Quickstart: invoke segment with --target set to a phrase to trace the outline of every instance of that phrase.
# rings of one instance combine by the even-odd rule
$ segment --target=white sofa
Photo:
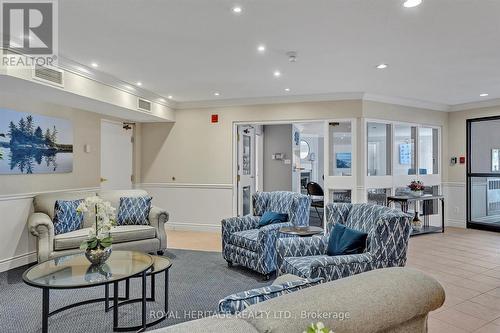
[[[70,200],[83,199],[97,194],[95,192],[64,192],[38,195],[34,200],[34,213],[29,216],[28,223],[30,233],[37,237],[37,252],[38,262],[42,262],[54,257],[80,252],[79,245],[87,238],[92,221],[86,217],[82,229],[58,235],[54,235],[54,226],[52,221],[54,216],[54,208],[56,200]],[[168,214],[165,210],[152,206],[149,216],[149,225],[131,225],[114,227],[111,232],[113,239],[113,249],[119,250],[123,249],[162,254],[167,245],[166,235],[164,225],[168,220]],[[97,193],[102,198],[118,210],[120,197],[135,197],[148,195],[146,191],[140,190],[118,190],[114,191],[102,191]]]
[[[253,305],[236,315],[215,316],[191,321],[151,331],[155,333],[184,333],[201,332],[212,333],[303,333],[311,323],[321,321],[327,327],[337,333],[426,333],[428,313],[441,307],[445,299],[445,291],[437,280],[417,270],[397,267],[374,270],[300,290]]]

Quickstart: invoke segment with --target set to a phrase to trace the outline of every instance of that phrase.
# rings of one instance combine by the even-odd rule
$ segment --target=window
[[[438,174],[438,129],[423,127],[419,129],[419,175],[434,174]]]
[[[416,132],[416,127],[408,125],[394,125],[394,154],[395,158],[394,165],[394,175],[417,175],[416,168],[415,151]]]
[[[385,176],[391,174],[391,125],[387,124],[368,122],[367,125],[367,176]]]
[[[333,122],[329,124],[329,143],[330,151],[329,162],[330,176],[352,176],[352,129],[351,122]]]

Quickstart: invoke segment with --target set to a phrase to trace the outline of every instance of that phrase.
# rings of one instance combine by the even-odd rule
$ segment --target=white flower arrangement
[[[307,329],[307,330],[302,333],[334,333],[333,330],[326,328],[322,322],[315,323],[317,324],[311,323],[311,324]]]
[[[81,214],[94,214],[95,218],[95,223],[93,227],[89,232],[89,238],[81,244],[80,248],[86,250],[91,249],[105,248],[111,246],[112,242],[112,238],[109,234],[109,231],[116,225],[115,218],[115,208],[111,206],[110,202],[105,201],[97,196],[93,196],[87,198],[78,205],[77,212]]]

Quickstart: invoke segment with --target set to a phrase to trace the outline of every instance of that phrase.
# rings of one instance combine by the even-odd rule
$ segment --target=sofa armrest
[[[38,212],[31,214],[28,220],[28,225],[30,233],[36,237],[37,237],[37,252],[38,262],[42,262],[49,259],[50,255],[53,251],[54,245],[54,226],[52,221],[47,214]]]
[[[317,276],[325,277],[330,281],[364,272],[366,266],[371,264],[374,260],[373,255],[369,252],[359,254],[319,257],[312,259],[310,277],[319,277]]]
[[[277,257],[277,267],[280,276],[281,274],[281,266],[283,262],[285,257],[296,257],[309,256],[322,255],[326,253],[327,246],[328,242],[328,238],[325,236],[313,236],[311,237],[280,238],[279,238],[276,245]]]
[[[169,220],[169,215],[167,211],[155,206],[152,206],[148,218],[151,226],[155,227],[157,230],[157,237],[160,241],[160,250],[166,249],[167,245],[167,241],[165,229],[165,223]]]

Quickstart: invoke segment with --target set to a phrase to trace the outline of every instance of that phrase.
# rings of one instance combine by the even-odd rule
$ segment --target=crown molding
[[[172,109],[176,108],[177,104],[176,102],[154,92],[137,86],[131,83],[122,80],[112,75],[90,67],[77,62],[63,56],[59,56],[59,59],[57,67],[61,69],[97,82],[125,92],[136,97],[145,99],[151,102],[165,106]]]
[[[437,103],[407,98],[395,97],[376,94],[368,93],[363,93],[363,101],[368,101],[379,102],[389,104],[401,105],[403,106],[419,108],[437,111],[443,111],[445,112],[450,111],[450,106],[446,104]]]
[[[215,107],[227,107],[244,106],[268,104],[298,103],[305,102],[335,101],[346,100],[361,100],[364,94],[361,92],[344,92],[340,93],[321,94],[301,95],[273,96],[248,98],[223,99],[217,100],[209,100],[186,102],[177,102],[176,109],[214,108]]]
[[[180,110],[185,109],[224,107],[249,106],[251,105],[274,104],[290,103],[313,102],[329,101],[352,100],[369,101],[385,103],[432,110],[439,111],[450,111],[449,105],[399,97],[394,97],[368,93],[358,92],[343,92],[341,93],[318,94],[304,95],[270,96],[266,97],[230,99],[197,101],[187,102],[177,102],[176,109]]]
[[[451,106],[449,111],[453,112],[458,111],[464,111],[474,109],[484,108],[491,107],[500,106],[500,99],[489,99],[491,100],[487,100],[478,102],[474,102],[459,104]]]

